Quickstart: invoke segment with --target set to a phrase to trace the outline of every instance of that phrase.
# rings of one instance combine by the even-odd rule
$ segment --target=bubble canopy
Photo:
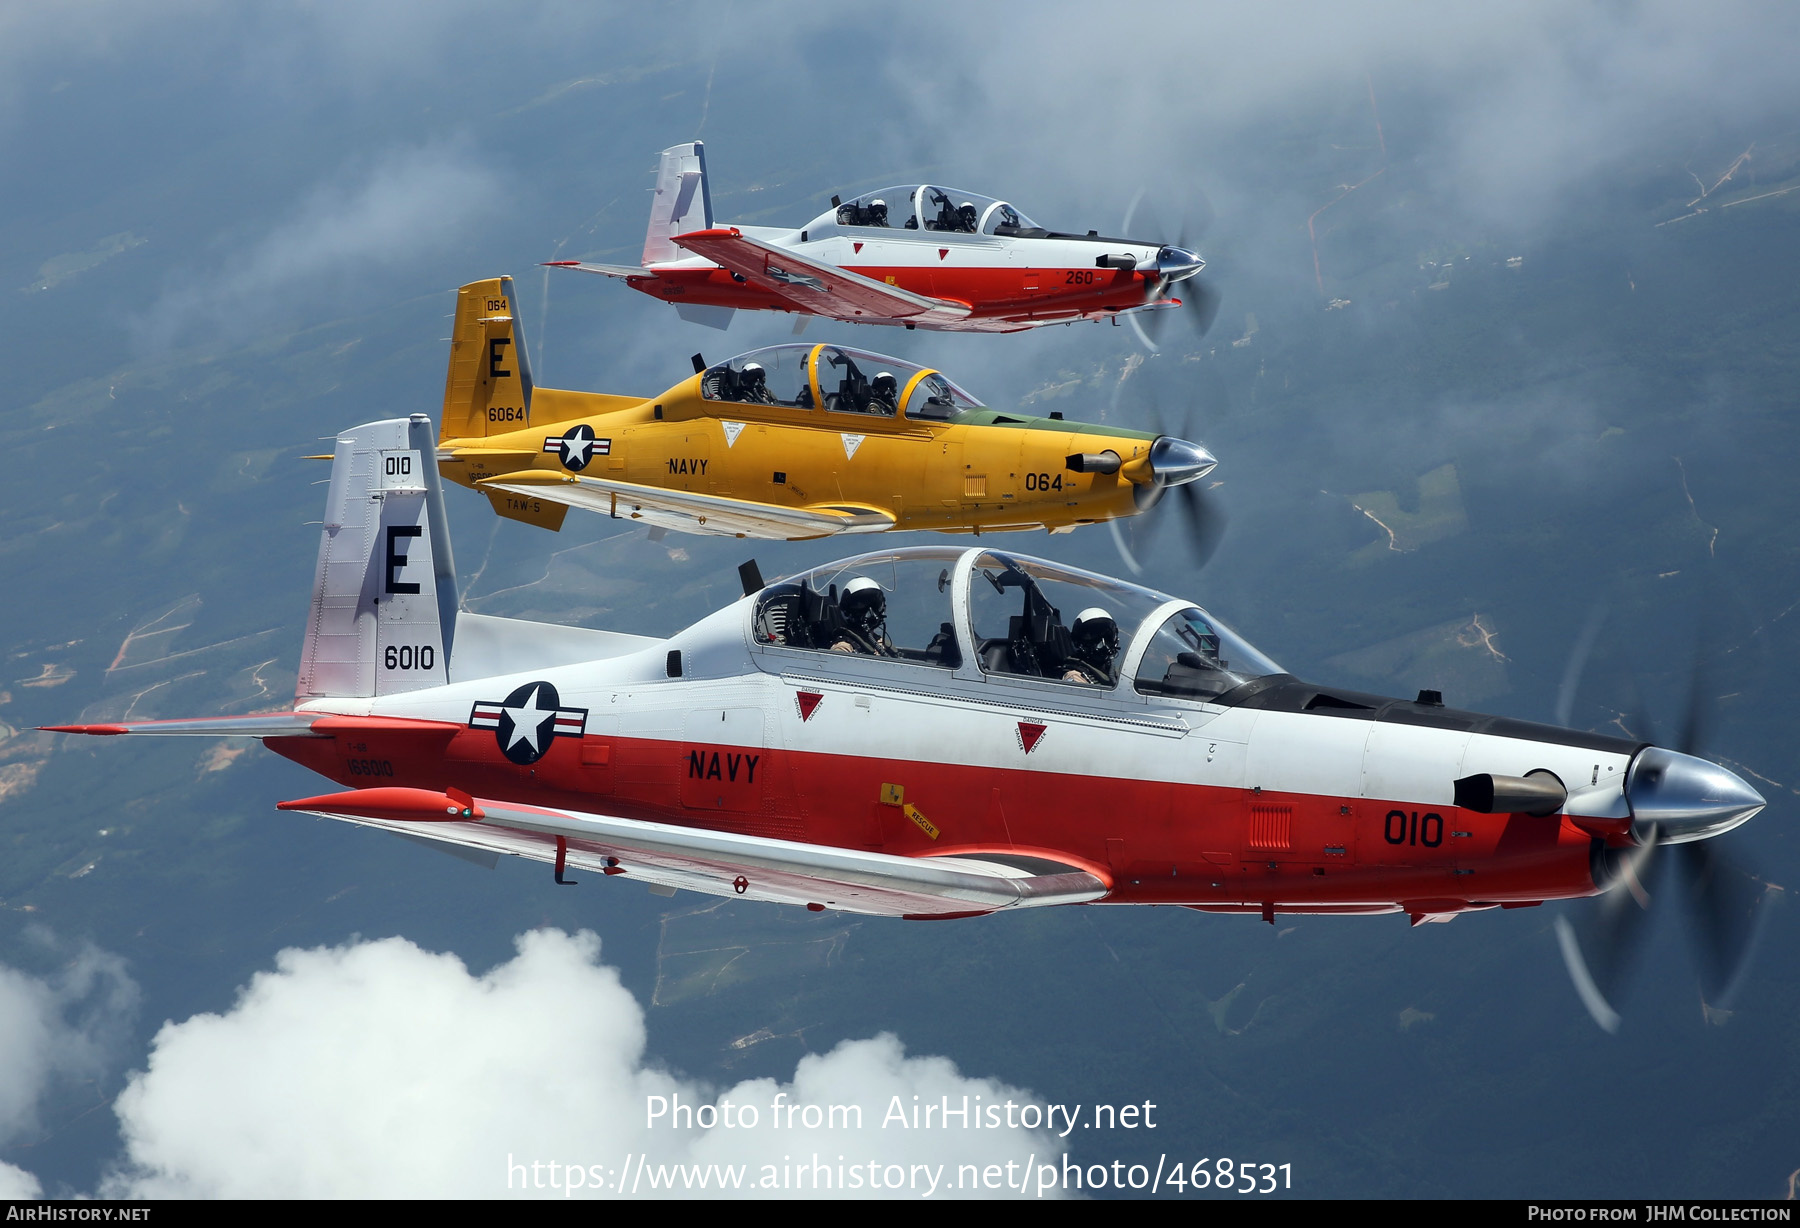
[[[1038,225],[1009,203],[982,194],[928,184],[912,184],[879,189],[842,202],[815,218],[806,228],[809,237],[833,227],[868,230],[888,229],[1009,236],[1044,233]]]
[[[754,647],[777,658],[765,667],[789,669],[788,654],[834,654],[891,661],[894,665],[971,672],[993,680],[1059,684],[1074,689],[1190,701],[1213,700],[1252,680],[1286,672],[1219,620],[1199,607],[1155,590],[1047,561],[981,548],[914,547],[855,556],[788,577],[759,591],[753,606],[751,636]]]
[[[837,345],[792,343],[756,349],[707,368],[701,373],[700,391],[706,400],[767,405],[839,413],[947,421],[984,405],[935,369],[872,352]]]

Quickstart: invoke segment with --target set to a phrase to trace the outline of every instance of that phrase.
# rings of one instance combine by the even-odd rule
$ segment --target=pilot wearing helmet
[[[884,200],[877,198],[870,201],[865,205],[855,201],[839,206],[836,219],[840,225],[848,225],[882,227],[888,227],[888,206]]]
[[[959,204],[957,212],[961,230],[965,233],[975,234],[978,228],[979,212],[973,202],[965,201]]]
[[[865,655],[894,656],[894,649],[887,637],[885,625],[885,596],[879,583],[869,577],[857,577],[849,582],[841,592],[838,603],[843,625],[837,631],[829,647],[831,651]]]
[[[1071,630],[1073,653],[1064,663],[1061,680],[1092,685],[1110,685],[1113,681],[1113,664],[1119,648],[1119,632],[1114,618],[1102,607],[1091,607],[1079,613]]]
[[[738,394],[736,399],[741,402],[767,404],[774,404],[774,399],[767,387],[765,368],[758,362],[748,362],[738,374]]]
[[[892,372],[881,371],[876,374],[871,383],[871,398],[866,412],[878,414],[892,415],[897,412],[899,393],[898,380]]]

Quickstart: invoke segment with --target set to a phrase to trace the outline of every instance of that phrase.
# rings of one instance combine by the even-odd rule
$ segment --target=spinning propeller
[[[1140,513],[1133,518],[1109,521],[1115,543],[1125,564],[1135,576],[1144,573],[1138,556],[1145,554],[1161,524],[1173,514],[1160,508],[1166,501],[1180,507],[1176,522],[1181,524],[1196,567],[1204,567],[1220,544],[1229,519],[1217,499],[1201,481],[1217,463],[1208,451],[1187,441],[1192,425],[1191,408],[1175,433],[1168,432],[1155,391],[1145,383],[1133,398],[1144,404],[1150,427],[1158,436],[1149,453],[1152,482],[1135,487],[1134,496]],[[1128,374],[1115,384],[1110,417],[1116,421]]]
[[[1731,772],[1698,757],[1708,713],[1703,670],[1695,668],[1676,752],[1651,745],[1635,757],[1625,786],[1636,846],[1605,850],[1596,857],[1595,874],[1606,892],[1572,922],[1566,914],[1554,923],[1563,958],[1580,997],[1597,1024],[1614,1033],[1622,1021],[1616,1005],[1647,937],[1654,906],[1678,908],[1684,919],[1697,964],[1703,1001],[1709,1009],[1726,1009],[1749,963],[1769,887],[1722,851],[1717,836],[1756,814],[1765,800]],[[1598,612],[1579,642],[1559,698],[1558,717],[1566,725],[1576,678],[1604,618]],[[1638,695],[1629,722],[1634,735],[1655,743],[1654,730]]]
[[[1146,285],[1145,304],[1153,303],[1172,297],[1172,292],[1179,286],[1180,313],[1188,320],[1197,338],[1204,337],[1217,317],[1222,301],[1218,291],[1197,277],[1206,262],[1190,247],[1189,230],[1195,231],[1195,242],[1206,228],[1205,221],[1193,228],[1184,219],[1173,244],[1161,247],[1156,260],[1155,277]],[[1146,230],[1159,235],[1167,233],[1145,200],[1147,189],[1140,189],[1126,209],[1120,234],[1129,237],[1135,222],[1141,221]],[[1160,350],[1154,338],[1162,333],[1164,316],[1177,313],[1168,311],[1133,312],[1127,318],[1146,349],[1153,353]],[[1211,220],[1211,207],[1202,197],[1207,222]]]

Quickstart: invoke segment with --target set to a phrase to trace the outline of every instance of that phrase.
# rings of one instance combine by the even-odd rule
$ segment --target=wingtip
[[[118,724],[94,724],[92,725],[69,725],[36,727],[38,731],[99,736],[117,736],[129,732],[126,726]]]

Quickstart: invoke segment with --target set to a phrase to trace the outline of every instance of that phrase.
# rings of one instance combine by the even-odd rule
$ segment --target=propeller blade
[[[1152,339],[1142,320],[1141,315],[1133,313],[1126,317],[1141,343],[1149,353],[1158,353],[1160,348]]]
[[[1108,522],[1115,546],[1123,562],[1132,575],[1140,576],[1144,573],[1130,542],[1131,534],[1130,527],[1136,521],[1115,519]]]
[[[1570,726],[1577,691],[1588,660],[1608,616],[1607,606],[1601,604],[1594,607],[1572,651],[1559,689],[1553,723],[1566,728]]]
[[[1686,754],[1698,754],[1706,732],[1706,719],[1708,715],[1706,669],[1697,659],[1692,673],[1687,701],[1676,749]]]
[[[1747,969],[1759,930],[1768,889],[1760,880],[1727,858],[1713,839],[1674,846],[1685,907],[1689,914],[1689,932],[1699,970],[1703,998],[1711,1007],[1726,1008]]]
[[[1210,560],[1222,541],[1229,519],[1215,499],[1210,498],[1192,482],[1176,488],[1187,516],[1189,547],[1194,555],[1197,567],[1204,567]]]
[[[1190,278],[1180,289],[1187,315],[1195,330],[1197,337],[1202,338],[1209,332],[1217,318],[1222,304],[1222,296],[1210,282],[1203,282],[1196,278]]]
[[[1559,946],[1578,995],[1597,1024],[1610,1034],[1617,1031],[1621,1021],[1616,1003],[1636,963],[1650,926],[1653,881],[1659,861],[1654,840],[1626,851],[1617,859],[1614,886],[1572,924],[1565,915],[1556,921]]]
[[[1626,680],[1630,697],[1629,711],[1624,714],[1625,726],[1631,736],[1653,744],[1658,744],[1654,722],[1649,713],[1635,674],[1628,671]]]

